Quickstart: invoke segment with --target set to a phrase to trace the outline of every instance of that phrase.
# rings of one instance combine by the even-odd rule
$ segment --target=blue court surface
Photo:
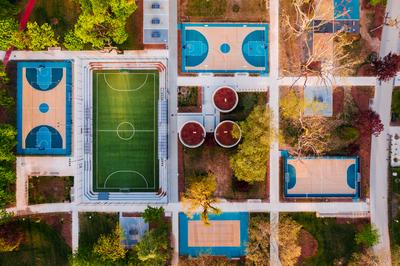
[[[200,215],[196,214],[190,219],[183,213],[179,213],[179,254],[182,256],[196,257],[202,255],[225,256],[231,258],[237,258],[245,255],[248,239],[249,214],[244,212],[229,212],[218,215],[209,215],[210,221],[210,225],[205,225],[200,219]]]
[[[18,62],[17,67],[17,142],[17,153],[23,155],[69,155],[71,152],[71,110],[72,88],[72,63],[69,61],[48,61],[36,62]]]
[[[182,72],[201,72],[230,73],[241,72],[258,73],[263,74],[268,73],[268,24],[248,24],[226,23],[185,23],[180,25],[182,36],[181,50],[182,54]]]
[[[358,157],[305,157],[297,158],[289,156],[287,152],[283,150],[282,154],[284,163],[284,191],[285,197],[298,197],[302,198],[313,197],[350,197],[356,200],[359,198],[361,177],[359,168],[360,166]]]

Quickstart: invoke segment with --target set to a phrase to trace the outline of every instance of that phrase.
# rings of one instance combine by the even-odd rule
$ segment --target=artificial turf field
[[[101,70],[93,72],[93,189],[97,192],[149,192],[158,190],[159,177],[157,151],[158,147],[157,140],[157,107],[159,91],[159,79],[157,71],[147,70]]]

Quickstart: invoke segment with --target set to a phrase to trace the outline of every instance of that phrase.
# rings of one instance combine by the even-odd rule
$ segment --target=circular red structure
[[[205,140],[206,134],[205,128],[199,122],[195,121],[188,121],[181,127],[179,135],[179,138],[182,144],[190,148],[195,148],[201,146]]]
[[[215,108],[221,112],[225,113],[230,112],[237,106],[238,102],[238,95],[236,91],[232,88],[228,86],[224,86],[216,89],[213,94],[213,103]]]
[[[240,128],[238,124],[232,121],[228,120],[225,121],[221,122],[220,122],[216,128],[214,134],[215,139],[217,143],[221,146],[225,148],[231,148],[235,146],[240,142],[241,138],[241,132]],[[239,131],[239,138],[237,138],[233,137],[232,133],[235,129]]]

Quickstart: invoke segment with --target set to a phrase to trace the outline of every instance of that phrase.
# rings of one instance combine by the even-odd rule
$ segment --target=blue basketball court
[[[182,54],[182,72],[201,72],[230,73],[241,72],[258,73],[263,74],[268,73],[268,24],[254,24],[212,23],[208,24],[200,23],[186,23],[180,25],[182,36],[181,50]]]
[[[72,88],[72,63],[69,61],[48,61],[36,62],[18,62],[17,69],[17,128],[18,132],[17,137],[18,142],[17,147],[18,154],[25,155],[69,155],[71,152],[71,113]]]

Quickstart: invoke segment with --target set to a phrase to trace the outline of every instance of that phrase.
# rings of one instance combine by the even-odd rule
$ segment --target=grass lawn
[[[314,256],[305,260],[301,265],[316,265],[320,266],[325,265],[332,265],[334,261],[343,261],[345,266],[353,253],[359,250],[354,238],[358,230],[356,224],[350,223],[338,224],[336,219],[332,218],[317,218],[314,213],[295,213],[288,215],[302,225],[304,229],[311,233],[318,242],[318,250],[317,255]]]
[[[54,203],[67,201],[71,201],[70,195],[70,191],[73,184],[73,177],[71,176],[66,177],[50,176],[32,176],[29,180],[29,204]]]
[[[71,253],[71,250],[59,234],[46,224],[41,222],[36,222],[30,219],[20,220],[13,222],[14,229],[22,230],[24,237],[18,250],[11,252],[0,253],[0,265],[8,266],[21,265],[34,265],[49,266],[58,265],[56,266],[68,265],[68,257]]]
[[[391,113],[391,122],[397,123],[395,122],[400,122],[400,87],[395,87],[392,93]]]
[[[79,238],[79,252],[84,251],[91,251],[94,245],[102,234],[110,234],[117,224],[118,222],[118,214],[114,213],[81,213],[79,216],[80,231]]]

